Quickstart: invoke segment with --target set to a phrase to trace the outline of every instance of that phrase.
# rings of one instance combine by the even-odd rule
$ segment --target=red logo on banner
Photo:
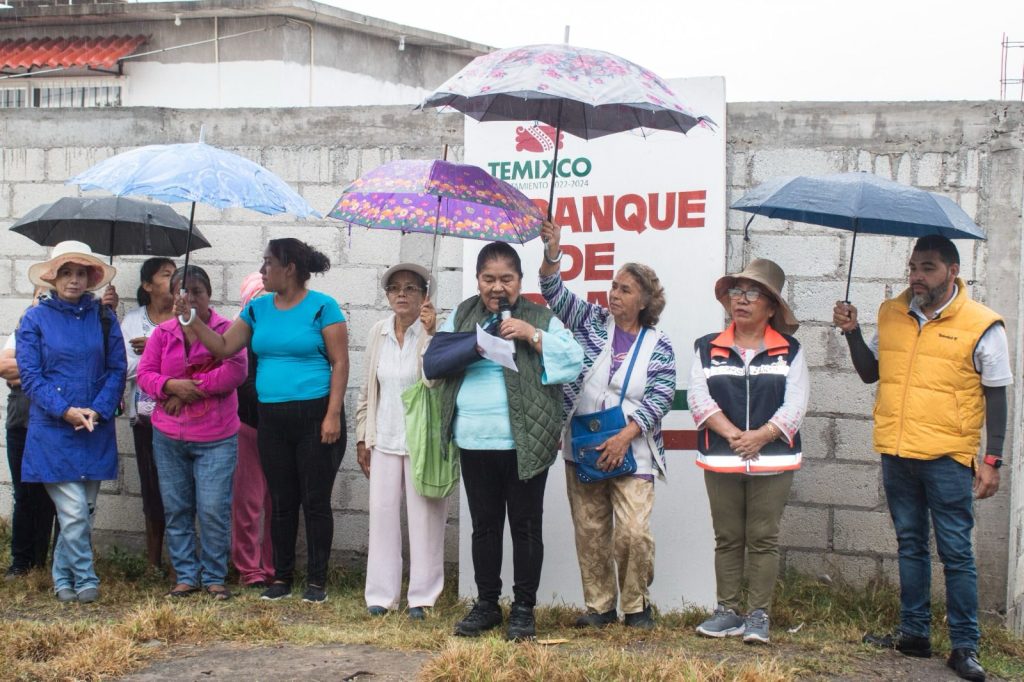
[[[516,151],[541,152],[550,152],[554,150],[555,127],[547,125],[535,125],[527,128],[519,125],[516,129]],[[564,133],[560,133],[558,137],[558,149],[564,148]]]

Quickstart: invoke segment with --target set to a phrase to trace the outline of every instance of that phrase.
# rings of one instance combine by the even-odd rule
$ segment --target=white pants
[[[396,609],[400,600],[403,562],[402,557],[401,506],[403,491],[406,500],[410,553],[409,585],[407,599],[410,607],[432,607],[444,587],[444,545],[447,510],[447,499],[424,498],[417,493],[413,484],[410,457],[385,453],[374,448],[371,455],[369,487],[369,539],[365,596],[367,605]]]

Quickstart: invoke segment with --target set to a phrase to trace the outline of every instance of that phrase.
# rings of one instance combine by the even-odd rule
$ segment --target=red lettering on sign
[[[578,232],[582,231],[579,216],[575,202],[567,198],[559,198],[556,205],[557,209],[552,222],[561,227],[569,226],[573,232]]]
[[[585,275],[584,279],[588,281],[597,280],[612,280],[614,275],[614,268],[598,269],[602,266],[614,266],[614,243],[593,243],[585,245],[586,262],[585,267]]]
[[[592,196],[586,196],[582,198],[583,221],[583,231],[590,232],[595,225],[599,231],[609,231],[613,229],[613,198],[610,194],[602,197]]]
[[[636,194],[625,194],[616,201],[615,214],[616,222],[620,228],[641,234],[646,228],[647,207],[643,197]]]
[[[587,293],[587,299],[588,303],[600,305],[606,309],[608,308],[608,291],[592,291]]]
[[[569,281],[575,279],[582,273],[584,264],[583,253],[578,247],[562,243],[560,247],[563,253],[561,274],[563,281]],[[569,259],[569,264],[567,268],[565,259]]]
[[[658,214],[659,194],[655,193],[649,193],[648,200],[650,205],[649,210],[650,223],[652,228],[660,230],[670,229],[675,221],[675,200],[676,196],[673,192],[665,195],[666,201],[666,214],[663,220]]]
[[[616,197],[612,195],[573,197],[558,197],[553,219],[556,225],[569,227],[575,233],[607,232],[617,229],[640,234],[649,228],[663,231],[675,226],[679,228],[700,228],[705,226],[706,200],[707,190],[692,190],[641,195],[631,193]],[[542,199],[532,199],[533,203],[546,215],[548,202]]]
[[[678,227],[683,228],[691,228],[704,227],[705,223],[704,218],[706,194],[705,190],[694,191],[678,192],[679,201],[679,211],[678,209],[679,218]],[[700,214],[699,217],[691,217],[691,214]]]

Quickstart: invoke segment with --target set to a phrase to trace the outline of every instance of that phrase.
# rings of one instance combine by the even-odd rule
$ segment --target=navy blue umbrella
[[[734,203],[731,208],[776,219],[787,220],[849,230],[854,233],[845,299],[849,299],[849,290],[857,233],[865,233],[915,237],[937,234],[952,239],[986,239],[984,233],[964,211],[948,197],[898,183],[864,172],[853,172],[834,175],[782,177],[771,180],[751,190]],[[752,215],[746,226],[754,219]]]

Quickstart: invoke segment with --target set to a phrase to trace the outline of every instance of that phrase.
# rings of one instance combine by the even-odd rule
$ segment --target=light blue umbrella
[[[126,195],[148,196],[168,203],[192,202],[189,220],[189,237],[186,243],[185,268],[188,265],[196,202],[204,203],[219,209],[243,207],[268,215],[288,213],[301,217],[322,217],[303,198],[281,179],[260,165],[236,154],[205,144],[201,131],[199,143],[191,143],[145,146],[108,158],[69,180],[66,184],[77,184],[86,190],[102,189],[119,196]]]
[[[773,179],[749,191],[733,204],[730,208],[772,218],[800,222],[854,231],[845,299],[848,300],[856,238],[859,232],[885,235],[915,237],[937,234],[952,239],[986,239],[985,234],[963,210],[948,197],[891,181],[863,171],[831,175],[783,177]],[[745,227],[754,219],[752,215]]]

